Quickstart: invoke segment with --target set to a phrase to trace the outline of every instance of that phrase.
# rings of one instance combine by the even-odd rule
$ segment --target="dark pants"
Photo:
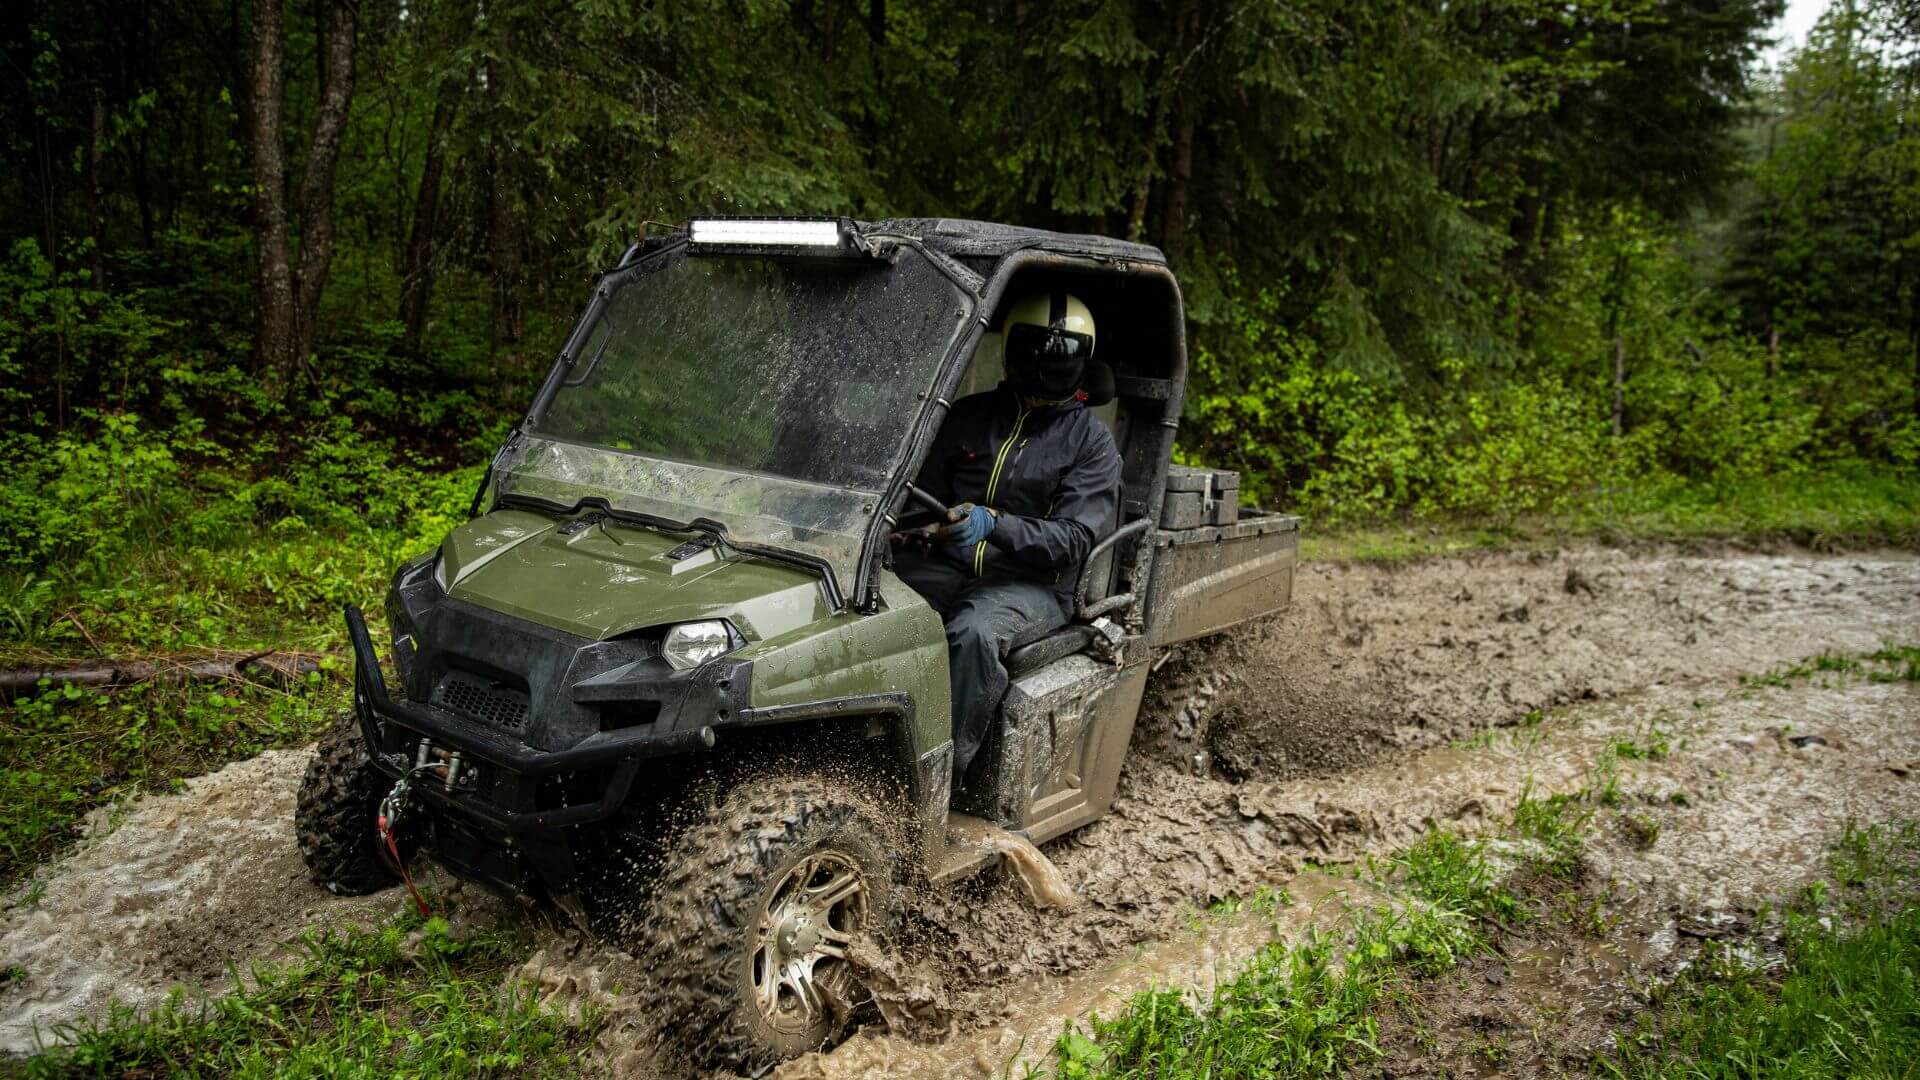
[[[901,579],[921,594],[944,620],[949,648],[955,776],[963,779],[980,748],[1009,682],[1004,660],[1009,650],[1031,642],[1067,623],[1067,615],[1057,595],[1050,586],[1001,578],[974,578],[949,562],[902,552],[894,568]]]

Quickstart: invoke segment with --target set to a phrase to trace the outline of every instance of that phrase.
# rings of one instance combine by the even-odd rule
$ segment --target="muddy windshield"
[[[903,248],[893,262],[666,255],[627,273],[589,327],[559,388],[500,473],[500,492],[569,503],[596,495],[619,507],[675,520],[718,519],[737,540],[780,546],[828,560],[844,588],[852,583],[866,522],[902,452],[912,419],[935,382],[942,359],[972,312],[972,299],[922,254]]]

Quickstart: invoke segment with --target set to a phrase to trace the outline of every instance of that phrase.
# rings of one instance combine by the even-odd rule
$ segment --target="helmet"
[[[1004,331],[1004,354],[1008,379],[1015,389],[1031,396],[1055,399],[1065,398],[1079,389],[1085,368],[1094,351],[1096,326],[1085,303],[1063,291],[1031,293],[1014,304],[1006,319]]]

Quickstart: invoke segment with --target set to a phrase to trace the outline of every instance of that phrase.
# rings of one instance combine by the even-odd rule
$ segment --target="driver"
[[[895,538],[901,545],[895,571],[944,618],[950,655],[955,778],[963,782],[1009,682],[1004,659],[1012,648],[1032,642],[1069,621],[1079,569],[1093,545],[1116,527],[1123,464],[1111,432],[1089,412],[1083,384],[1095,343],[1095,324],[1085,303],[1062,291],[1027,295],[1012,307],[1003,330],[1006,378],[996,389],[958,400],[930,449],[916,484],[950,507],[950,521]]]

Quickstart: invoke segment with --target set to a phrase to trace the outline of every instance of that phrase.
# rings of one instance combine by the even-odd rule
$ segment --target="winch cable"
[[[419,914],[423,917],[430,915],[432,909],[413,881],[398,848],[395,834],[410,791],[410,779],[415,774],[435,766],[419,766],[402,776],[381,802],[376,821],[376,832],[390,856],[394,867],[399,872]]]

